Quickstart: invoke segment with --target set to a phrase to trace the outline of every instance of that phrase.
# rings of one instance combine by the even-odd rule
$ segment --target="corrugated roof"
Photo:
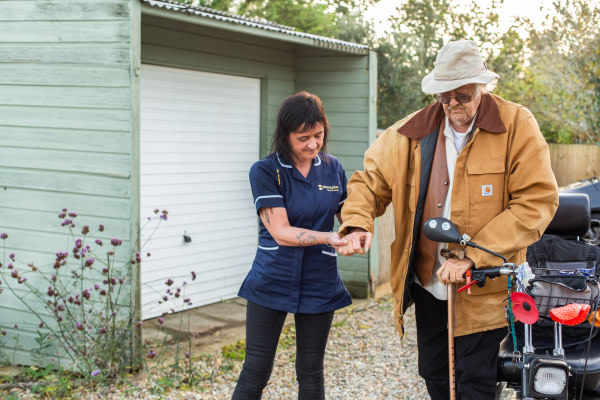
[[[148,6],[162,9],[173,12],[181,13],[228,23],[246,26],[250,27],[284,34],[296,37],[311,39],[316,47],[321,47],[354,53],[366,54],[369,49],[368,46],[359,44],[297,31],[292,27],[278,24],[268,21],[245,17],[224,12],[204,7],[187,5],[171,0],[142,0],[142,2]]]

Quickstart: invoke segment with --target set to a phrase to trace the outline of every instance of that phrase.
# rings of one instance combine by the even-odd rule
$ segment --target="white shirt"
[[[450,220],[451,212],[451,196],[454,178],[455,167],[458,156],[466,144],[467,135],[473,128],[476,115],[475,115],[467,131],[463,133],[455,131],[447,117],[445,119],[445,131],[444,129],[446,154],[449,182],[448,190],[442,210],[442,217]],[[446,259],[440,255],[441,249],[449,247],[447,243],[440,243],[438,242],[436,246],[436,260],[434,264],[433,274],[431,278],[423,287],[439,300],[447,300],[447,287],[440,282],[436,274],[436,272]],[[415,274],[416,282],[421,284]]]

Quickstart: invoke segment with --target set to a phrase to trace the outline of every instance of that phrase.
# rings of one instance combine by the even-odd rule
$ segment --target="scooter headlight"
[[[548,366],[540,366],[535,373],[533,388],[535,392],[546,395],[558,395],[564,392],[567,381],[567,373],[565,369]]]
[[[563,357],[541,356],[532,354],[524,360],[527,371],[524,377],[527,376],[528,383],[523,382],[526,389],[523,397],[537,397],[541,396],[552,399],[566,399],[568,385],[569,369],[568,365]]]

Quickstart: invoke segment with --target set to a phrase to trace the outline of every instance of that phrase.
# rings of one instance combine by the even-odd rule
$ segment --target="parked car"
[[[572,193],[584,193],[588,195],[590,201],[591,215],[591,222],[590,229],[586,237],[600,244],[600,177],[594,177],[594,178],[583,180],[569,185],[562,189],[561,192]]]

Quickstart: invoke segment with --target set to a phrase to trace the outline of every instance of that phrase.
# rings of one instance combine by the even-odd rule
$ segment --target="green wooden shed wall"
[[[40,266],[49,265],[49,274],[57,250],[69,250],[65,230],[60,228],[57,214],[64,206],[76,211],[92,226],[103,223],[110,227],[110,234],[124,239],[123,252],[119,253],[120,261],[124,261],[140,224],[135,205],[137,189],[135,175],[135,105],[137,100],[133,70],[138,62],[135,40],[140,11],[139,1],[105,0],[91,3],[85,0],[52,1],[9,0],[0,2],[0,211],[1,216],[0,231],[8,233],[6,254],[13,251],[21,262],[19,270],[33,284],[38,284],[33,273],[27,275],[27,263],[33,260]],[[36,348],[37,320],[5,289],[1,296],[0,324],[8,334],[3,339],[4,346],[15,350],[16,363],[28,363],[32,358],[27,349]],[[30,306],[37,307],[35,298],[17,286],[17,293],[28,297]],[[135,271],[125,271],[135,281]]]
[[[364,152],[376,135],[376,54],[367,48],[343,46],[335,41],[317,40],[311,36],[211,18],[201,13],[182,12],[168,8],[170,3],[150,0],[5,0],[0,2],[0,192],[1,232],[10,233],[7,252],[14,251],[22,261],[45,260],[51,265],[56,250],[65,250],[66,234],[58,228],[57,212],[64,207],[77,211],[80,219],[91,225],[103,223],[110,227],[105,236],[125,238],[119,257],[122,262],[133,249],[140,228],[139,201],[140,63],[259,78],[261,83],[260,153],[267,156],[278,106],[285,97],[299,90],[306,90],[321,96],[331,124],[330,152],[340,158],[349,176],[361,167]],[[26,309],[4,291],[0,324],[8,333],[5,344],[18,335],[22,349],[35,348],[36,329]],[[369,294],[369,265],[377,269],[377,254],[373,251],[370,257],[338,258],[343,280],[356,298]],[[133,283],[139,281],[139,271],[134,267],[124,272]],[[17,350],[16,362],[28,363],[29,352]],[[139,288],[131,286],[132,299],[139,297]],[[19,329],[11,328],[15,322],[20,324]]]

